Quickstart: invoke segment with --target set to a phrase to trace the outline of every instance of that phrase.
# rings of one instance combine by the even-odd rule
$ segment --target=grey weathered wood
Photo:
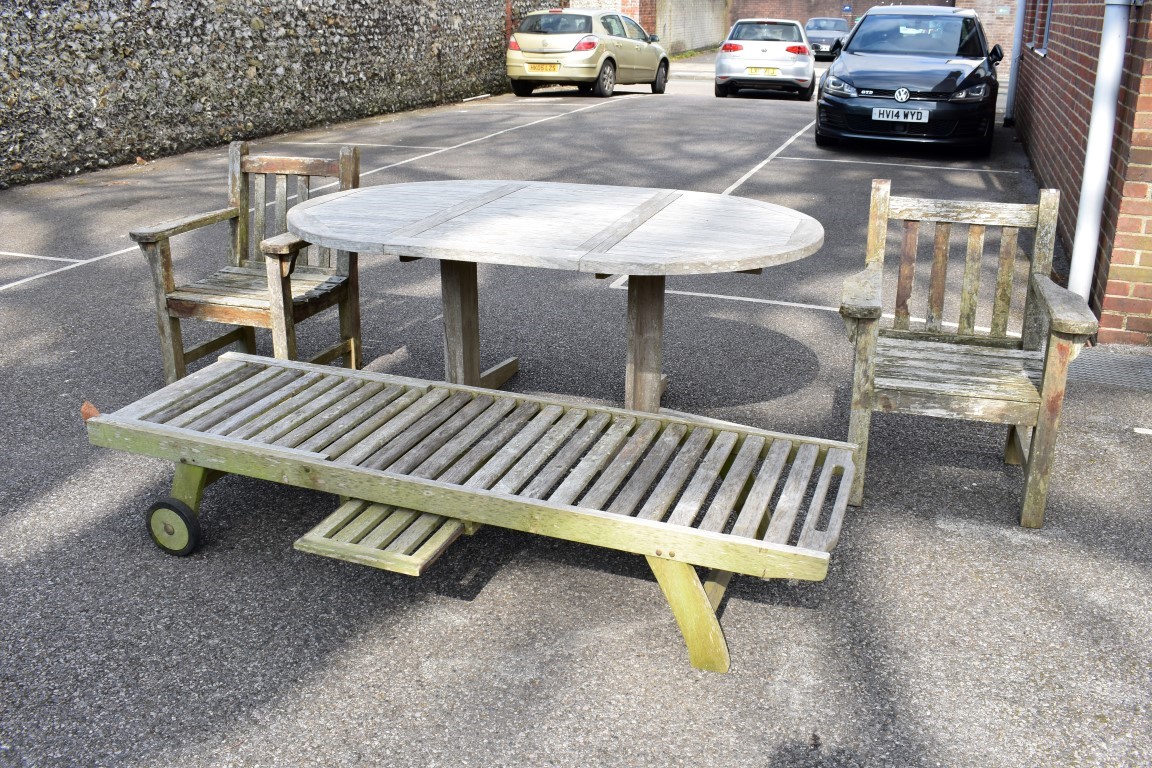
[[[641,410],[657,410],[664,383],[660,372],[664,275],[751,271],[809,256],[823,244],[823,228],[815,219],[792,210],[746,198],[685,191],[540,182],[459,180],[383,185],[306,200],[288,212],[288,229],[305,241],[360,253],[394,255],[403,260],[430,258],[441,260],[441,283],[444,306],[445,377],[449,382],[496,387],[519,369],[515,358],[485,373],[480,372],[479,321],[476,264],[496,264],[586,272],[594,275],[629,274],[629,365],[626,377],[626,404]]]
[[[246,142],[234,142],[229,149],[228,208],[149,227],[137,228],[130,234],[139,243],[152,271],[158,331],[166,380],[170,383],[186,375],[188,364],[236,342],[249,352],[256,352],[255,328],[272,328],[275,354],[288,357],[296,355],[294,325],[331,306],[340,307],[341,341],[319,354],[327,360],[342,355],[349,366],[359,367],[358,291],[355,274],[325,270],[314,273],[309,266],[292,261],[266,265],[258,244],[267,236],[283,232],[289,203],[287,175],[339,172],[341,179],[358,179],[358,152],[349,148],[342,149],[340,161],[311,158],[252,156]],[[224,222],[230,227],[229,245],[214,273],[189,281],[178,280],[173,267],[172,246],[175,238]],[[228,325],[233,328],[191,348],[185,349],[181,321],[192,319]],[[274,199],[268,200],[269,179]]]
[[[560,504],[571,504],[588,486],[596,475],[602,472],[607,465],[615,459],[621,446],[627,439],[636,423],[636,419],[628,418],[622,419],[618,418],[564,480],[548,497],[549,501]]]
[[[171,460],[179,465],[172,493],[197,509],[206,483],[228,472],[341,495],[349,500],[296,543],[301,550],[417,575],[467,529],[486,523],[645,555],[683,630],[693,664],[705,669],[727,669],[727,652],[715,613],[731,573],[819,580],[827,574],[827,554],[810,546],[833,547],[847,501],[852,447],[843,443],[777,434],[685,415],[650,414],[346,370],[251,356],[227,355],[194,386],[177,383],[166,395],[148,398],[148,405],[89,419],[89,434],[95,443]],[[759,521],[749,522],[750,495],[773,492],[792,444],[799,446],[779,508],[811,496],[809,516],[801,533],[772,542],[761,541]],[[205,406],[214,398],[230,414],[195,429],[137,419],[144,410],[169,410],[182,395],[196,400],[195,407],[175,409],[193,424],[208,415]],[[597,506],[561,502],[578,497],[596,473],[609,474],[619,461],[627,466],[620,491]],[[254,422],[267,417],[278,435],[295,435],[308,450],[285,448],[238,436]],[[644,500],[660,497],[640,510],[676,508],[668,522],[629,514]],[[286,398],[282,388],[268,386],[280,380],[314,382]],[[224,380],[232,386],[205,399],[200,392]],[[737,505],[743,503],[733,534],[724,532]],[[704,585],[693,567],[712,569]],[[713,499],[702,520],[696,521],[702,502]],[[253,371],[237,378],[236,362]],[[836,479],[840,484],[833,503],[827,503]],[[759,458],[769,441],[773,445],[762,463]],[[217,423],[227,435],[208,432]],[[337,425],[347,431],[334,441]]]
[[[637,506],[652,487],[654,481],[679,446],[687,428],[682,425],[668,425],[662,432],[639,466],[617,496],[607,508],[609,512],[633,515]]]
[[[1035,205],[927,200],[891,197],[889,181],[875,180],[873,186],[866,273],[846,280],[842,310],[856,348],[848,439],[859,446],[854,458],[849,504],[861,504],[872,411],[895,412],[1006,424],[1005,461],[1025,465],[1026,483],[1020,524],[1034,528],[1041,524],[1069,359],[1097,328],[1096,319],[1082,298],[1054,284],[1049,277],[1060,200],[1056,190],[1043,190]],[[886,230],[889,220],[904,221],[905,232],[914,232],[922,221],[937,222],[925,323],[921,329],[909,323],[908,301],[912,294],[910,234],[904,241],[892,328],[880,329],[881,285]],[[946,301],[949,243],[952,230],[967,227],[964,269],[958,297],[959,315],[955,332],[948,331],[942,317]],[[995,285],[988,307],[982,310],[980,285],[988,229],[1000,228]],[[1009,333],[1014,297],[1025,297],[1020,338]],[[1019,233],[1031,231],[1033,246],[1027,271],[1016,263],[1021,252]],[[986,334],[976,326],[979,317],[991,317]],[[1029,278],[1019,286],[1017,276],[1026,272]]]

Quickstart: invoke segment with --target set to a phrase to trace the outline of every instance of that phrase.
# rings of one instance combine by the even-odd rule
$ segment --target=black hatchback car
[[[836,57],[820,81],[815,143],[825,147],[841,139],[901,141],[973,148],[978,154],[985,155],[992,149],[998,84],[994,66],[1004,58],[999,44],[989,48],[981,23],[973,10],[933,6],[882,6],[868,10],[842,44],[832,47]]]

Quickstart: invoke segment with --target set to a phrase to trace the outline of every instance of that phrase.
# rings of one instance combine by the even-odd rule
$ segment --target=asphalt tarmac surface
[[[170,488],[170,464],[89,446],[79,412],[84,400],[111,412],[162,386],[150,276],[129,229],[225,205],[226,147],[0,191],[0,768],[264,766],[1137,766],[1152,764],[1152,524],[1149,513],[1152,382],[1146,350],[1094,348],[1074,364],[1044,529],[1018,528],[1021,470],[1001,463],[1002,427],[897,416],[876,417],[864,508],[850,512],[827,579],[817,584],[735,579],[720,617],[734,662],[727,676],[692,670],[674,620],[642,558],[490,528],[460,540],[420,579],[302,554],[291,543],[335,508],[333,497],[232,476],[209,487],[202,506],[205,545],[188,559],[165,556],[148,541],[142,512]],[[992,158],[896,147],[816,149],[811,136],[816,105],[776,96],[715,99],[705,63],[676,62],[667,94],[623,86],[609,99],[582,97],[573,89],[547,89],[525,99],[502,95],[259,140],[254,149],[330,155],[344,142],[361,146],[363,185],[457,178],[502,178],[677,188],[746,196],[799,209],[825,224],[826,244],[816,255],[762,273],[669,278],[665,333],[666,407],[788,432],[843,440],[847,430],[852,351],[837,311],[842,280],[862,267],[871,179],[890,178],[896,195],[1022,202],[1036,200],[1037,183],[1011,129],[999,128]],[[555,392],[613,404],[623,401],[625,294],[623,278],[480,266],[482,365],[519,354],[522,368],[506,388],[525,393]],[[437,265],[364,257],[361,272],[365,358],[372,369],[437,380],[443,375]],[[302,357],[334,339],[335,317],[322,316],[299,326]],[[204,252],[178,251],[177,270],[191,275],[213,267]]]

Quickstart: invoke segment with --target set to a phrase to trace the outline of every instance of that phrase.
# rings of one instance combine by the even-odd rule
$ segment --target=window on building
[[[1029,47],[1040,53],[1046,53],[1048,46],[1053,12],[1054,0],[1036,0],[1034,7],[1034,17],[1032,21],[1032,38]]]

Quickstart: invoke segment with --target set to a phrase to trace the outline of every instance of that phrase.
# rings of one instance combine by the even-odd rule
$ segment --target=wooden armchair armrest
[[[266,257],[278,257],[291,256],[308,247],[310,243],[297,237],[291,233],[287,232],[261,241],[260,248]]]
[[[130,236],[136,243],[154,243],[194,229],[232,219],[238,217],[238,208],[231,207],[210,212],[165,222],[156,226],[143,228],[131,231]]]
[[[877,265],[868,267],[864,270],[846,279],[843,285],[840,313],[844,318],[863,319],[878,319],[881,315],[881,297],[882,275],[881,269]]]
[[[1032,284],[1036,295],[1039,299],[1049,319],[1051,331],[1074,335],[1090,335],[1096,333],[1099,322],[1083,298],[1069,290],[1055,284],[1049,277],[1035,273],[1032,277]]]
[[[287,232],[261,241],[260,248],[267,261],[270,280],[287,278],[293,271],[300,251],[310,246],[309,242],[301,239],[291,233]]]

